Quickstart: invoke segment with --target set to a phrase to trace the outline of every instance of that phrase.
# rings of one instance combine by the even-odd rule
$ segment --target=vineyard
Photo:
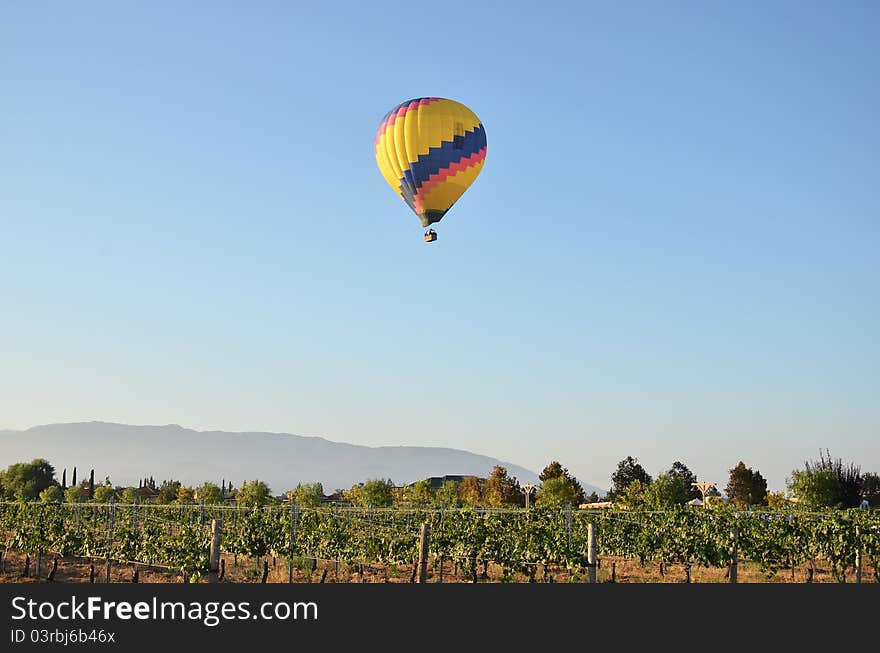
[[[501,582],[543,580],[550,567],[571,583],[586,580],[602,559],[628,560],[640,565],[675,564],[693,567],[731,569],[731,563],[749,561],[769,579],[782,570],[804,565],[827,567],[834,580],[876,581],[880,554],[880,512],[846,509],[819,513],[792,511],[740,511],[724,508],[651,511],[547,509],[382,509],[331,507],[303,509],[294,504],[249,508],[232,505],[163,505],[0,503],[0,533],[4,546],[0,572],[13,552],[40,560],[82,558],[109,569],[111,565],[163,567],[193,581],[218,574],[209,574],[212,537],[225,555],[241,561],[281,564],[294,582],[294,569],[314,571],[318,565],[332,563],[338,572],[339,566],[384,565],[386,569],[411,568],[414,580],[421,528],[426,523],[431,536],[427,565],[436,572],[450,565],[457,577],[479,583],[491,563]]]

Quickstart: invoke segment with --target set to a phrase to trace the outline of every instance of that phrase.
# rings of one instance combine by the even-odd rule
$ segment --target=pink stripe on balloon
[[[422,201],[427,193],[434,188],[447,179],[485,160],[487,148],[483,147],[481,150],[470,156],[453,163],[448,167],[440,170],[436,173],[430,175],[428,180],[419,188],[414,198],[414,205],[418,214],[422,209]]]

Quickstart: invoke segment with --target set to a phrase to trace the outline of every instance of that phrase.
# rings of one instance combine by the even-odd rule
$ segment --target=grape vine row
[[[384,509],[329,507],[301,509],[286,504],[251,509],[239,506],[0,503],[0,533],[7,547],[25,552],[53,551],[62,556],[76,556],[170,566],[192,576],[208,569],[212,519],[223,519],[223,551],[248,557],[313,558],[348,562],[401,564],[412,563],[418,555],[417,538],[421,523],[430,523],[432,559],[453,561],[466,573],[476,576],[480,564],[491,562],[499,566],[506,581],[521,573],[533,579],[540,565],[555,565],[576,573],[587,565],[587,525],[593,523],[598,529],[598,555],[724,568],[731,562],[734,529],[739,558],[756,562],[769,576],[786,567],[822,559],[838,580],[842,580],[857,551],[877,569],[880,561],[880,512],[860,510],[841,510],[818,513],[794,511],[738,511],[730,508],[669,510],[664,512],[533,508],[529,511],[469,508],[443,510],[398,508]]]

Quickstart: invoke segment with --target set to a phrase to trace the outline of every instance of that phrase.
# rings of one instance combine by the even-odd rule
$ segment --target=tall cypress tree
[[[94,469],[90,470],[89,487],[89,493],[88,495],[90,500],[94,498]]]
[[[66,490],[67,489],[66,480],[66,467],[63,471],[62,480],[62,490]]]
[[[77,470],[76,466],[74,466],[72,476],[72,481],[71,485],[76,487],[77,483]]]

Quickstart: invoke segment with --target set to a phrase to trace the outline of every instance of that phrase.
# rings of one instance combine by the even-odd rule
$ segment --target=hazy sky
[[[773,489],[821,447],[880,472],[880,4],[873,2],[414,3],[381,7],[372,3],[3,2],[0,18],[0,429],[63,421],[101,420],[210,429],[283,431],[369,445],[402,444],[461,447],[537,469],[556,458],[586,482],[606,487],[617,460],[633,454],[653,475],[681,458],[702,478],[721,482],[740,459],[762,471]],[[437,227],[439,242],[426,246],[418,220],[384,182],[374,162],[373,132],[392,105],[419,96],[450,97],[470,105],[486,127],[489,154],[481,177]]]

